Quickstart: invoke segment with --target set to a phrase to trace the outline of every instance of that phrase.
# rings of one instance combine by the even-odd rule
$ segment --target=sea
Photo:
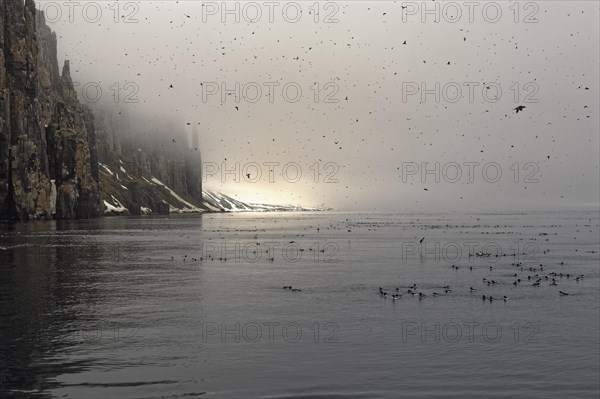
[[[600,256],[599,211],[595,209],[528,212],[450,213],[273,212],[102,218],[93,220],[53,221],[0,225],[0,398],[122,398],[126,399],[257,398],[597,398],[600,394]]]

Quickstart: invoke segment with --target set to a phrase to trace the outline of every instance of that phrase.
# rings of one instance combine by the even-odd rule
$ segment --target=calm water
[[[599,231],[598,211],[518,214],[364,214],[318,213],[214,214],[192,217],[148,218],[107,218],[91,221],[34,223],[0,227],[0,397],[57,398],[336,397],[377,398],[461,397],[598,398],[600,360]],[[414,283],[424,298],[407,292]],[[389,292],[387,299],[378,295],[378,286]],[[404,295],[397,301],[390,299],[395,290]],[[468,255],[478,252],[491,253],[489,257]],[[287,284],[302,291],[282,290]],[[499,299],[482,301],[482,295]]]

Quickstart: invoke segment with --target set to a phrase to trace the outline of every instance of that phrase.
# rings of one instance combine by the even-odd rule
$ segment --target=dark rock
[[[66,219],[95,217],[101,213],[98,169],[93,114],[79,102],[73,87],[68,60],[60,76],[58,70],[56,36],[46,24],[43,13],[35,9],[35,3],[31,0],[2,0],[0,7],[0,219],[48,219],[53,216]],[[55,180],[56,190],[56,204],[52,194],[53,186],[51,180]]]
[[[164,202],[160,201],[157,201],[152,209],[153,213],[160,215],[169,215],[170,213],[170,206]]]

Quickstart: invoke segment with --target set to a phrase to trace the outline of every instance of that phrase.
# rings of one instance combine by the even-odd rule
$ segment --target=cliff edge
[[[46,24],[43,14],[36,10],[34,0],[3,0],[0,4],[0,220],[61,219],[90,218],[102,214],[93,113],[78,101],[70,74],[69,62],[66,60],[60,73],[57,58],[57,37]]]

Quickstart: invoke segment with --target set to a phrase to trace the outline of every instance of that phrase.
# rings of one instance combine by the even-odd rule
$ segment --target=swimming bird
[[[559,294],[562,295],[566,296],[569,295],[569,294],[563,291],[559,291]]]

